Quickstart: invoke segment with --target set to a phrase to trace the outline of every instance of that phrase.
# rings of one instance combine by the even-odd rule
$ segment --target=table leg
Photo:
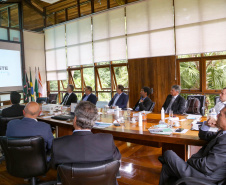
[[[187,147],[188,149],[187,145],[173,144],[167,143],[163,143],[162,146],[162,155],[165,151],[170,150],[172,150],[181,158],[186,161],[187,161],[188,157],[188,151]]]

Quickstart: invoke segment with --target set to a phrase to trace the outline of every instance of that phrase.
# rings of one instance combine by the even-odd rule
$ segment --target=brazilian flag
[[[31,70],[30,73],[30,91],[31,97],[31,101],[32,101],[36,100],[34,98],[34,92],[32,80]]]

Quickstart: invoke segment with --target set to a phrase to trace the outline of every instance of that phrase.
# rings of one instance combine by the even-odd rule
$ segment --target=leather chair
[[[152,112],[154,108],[156,103],[154,102],[152,102],[151,108],[148,110]]]
[[[220,102],[220,97],[218,96],[217,95],[214,99],[215,106],[218,102]]]
[[[59,165],[57,169],[63,185],[112,185],[116,185],[118,184],[116,178],[118,171],[119,173],[120,162],[117,160],[114,161],[110,160],[112,161],[97,162],[93,163],[81,164],[77,163],[71,164],[67,164]]]
[[[205,103],[206,99],[205,95],[190,95],[187,97],[187,101],[190,97],[193,97],[199,99],[200,103],[200,113],[203,117],[205,114]],[[187,105],[186,106],[187,108]]]
[[[16,119],[22,119],[23,117],[24,116],[20,116],[18,117],[0,117],[0,136],[5,136],[6,134],[7,125],[9,121]]]
[[[48,103],[52,104],[56,104],[57,102],[57,100],[58,94],[49,94],[49,97],[48,95],[49,102]]]
[[[213,183],[206,179],[198,178],[189,177],[185,177],[180,179],[174,184],[177,185],[188,185],[192,184],[197,185],[224,185],[226,184],[226,180],[220,181],[222,182],[214,183]]]
[[[49,103],[49,101],[48,97],[40,97],[36,99],[37,104],[38,103],[41,103],[46,102],[44,103]]]
[[[5,155],[6,163],[6,167],[9,174],[16,177],[31,179],[30,182],[31,185],[49,185],[53,184],[53,185],[57,183],[56,181],[52,181],[43,183],[37,183],[36,181],[36,177],[39,176],[45,175],[49,169],[46,158],[45,144],[43,138],[38,136],[34,137],[28,137],[12,138],[4,136],[0,138],[0,143],[2,148]]]

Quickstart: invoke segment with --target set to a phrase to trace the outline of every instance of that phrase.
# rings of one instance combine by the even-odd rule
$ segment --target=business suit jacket
[[[138,100],[138,101],[133,109],[134,111],[139,104],[139,111],[149,111],[153,103],[149,97],[146,97],[143,102],[139,103],[140,100]]]
[[[97,97],[93,94],[91,93],[88,98],[87,101],[88,101],[94,104],[95,105],[96,105],[97,99]],[[86,95],[84,94],[82,98],[82,101],[84,99]]]
[[[2,110],[2,117],[14,117],[23,116],[23,111],[25,107],[26,106],[18,104],[14,104],[10,107],[6,108]]]
[[[218,133],[203,131],[200,128],[199,135],[200,139],[202,139],[208,141],[208,144],[204,146],[195,154],[187,161],[188,164],[200,172],[206,175],[211,177],[213,179],[221,179],[222,176],[222,180],[225,179],[226,169],[226,144],[225,146],[226,140],[226,134],[220,135],[220,137]]]
[[[13,120],[8,123],[6,132],[6,136],[9,137],[19,137],[40,136],[44,138],[46,149],[51,149],[52,144],[52,140],[54,139],[51,129],[50,125],[43,122],[39,122],[33,119],[29,118],[24,118],[21,120]]]
[[[71,103],[77,103],[77,98],[76,94],[72,92],[67,101],[65,105],[71,105]],[[62,101],[61,103],[62,105],[64,101],[68,94],[67,92],[65,95],[66,96],[64,96]]]
[[[121,155],[118,149],[115,145],[114,143],[113,136],[110,134],[105,134],[101,133],[95,134],[89,131],[77,131],[79,132],[75,132],[71,135],[65,136],[60,138],[54,139],[52,149],[52,167],[56,167],[56,165],[64,163],[84,163],[101,161],[113,159],[119,160],[121,159]]]
[[[173,113],[176,114],[183,114],[185,112],[186,106],[185,108],[186,102],[186,100],[181,96],[179,94],[173,103],[171,107],[171,110],[173,110]],[[164,104],[163,105],[164,110],[166,111],[171,101],[172,97],[172,95],[168,95]]]
[[[118,99],[115,105],[119,107],[120,108],[124,109],[127,108],[128,99],[128,95],[122,92],[122,93]],[[118,93],[116,93],[109,103],[108,106],[112,106],[115,100],[118,95]]]

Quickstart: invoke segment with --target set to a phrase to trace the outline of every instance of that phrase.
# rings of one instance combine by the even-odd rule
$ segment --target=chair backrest
[[[41,103],[46,102],[44,103],[49,103],[48,97],[40,97],[36,99],[37,104],[38,103]]]
[[[217,95],[214,99],[215,105],[219,102],[220,102],[220,97],[218,96]]]
[[[52,104],[56,104],[57,102],[57,100],[58,94],[49,94],[48,99],[49,97],[49,102],[48,103]]]
[[[152,112],[154,108],[156,103],[154,102],[152,102],[152,104],[149,110],[150,111]]]
[[[12,175],[18,177],[25,178],[29,178],[38,176],[42,175],[46,173],[48,169],[47,168],[46,156],[44,139],[41,137],[35,136],[37,137],[28,137],[12,138],[4,136],[0,138],[0,143],[5,156],[6,162],[6,167],[8,172]]]
[[[61,178],[62,184],[65,185],[72,185],[70,184],[77,185],[83,184],[86,185],[115,185],[117,184],[116,175],[118,171],[120,166],[120,162],[117,160],[113,161],[108,161],[91,163],[83,164],[73,163],[75,164],[69,164],[59,165],[58,168],[58,172]]]
[[[108,106],[108,102],[106,101],[97,101],[96,106],[98,108],[104,108],[107,104]]]
[[[6,135],[7,125],[9,121],[17,119],[22,119],[23,117],[24,116],[20,116],[18,117],[0,117],[0,136],[5,136]]]
[[[205,103],[206,99],[205,95],[190,95],[187,97],[187,101],[188,100],[192,98],[197,98],[200,102],[200,109],[199,107],[200,111],[199,109],[200,114],[204,116],[205,114]],[[189,106],[187,102],[186,110],[188,106]]]

